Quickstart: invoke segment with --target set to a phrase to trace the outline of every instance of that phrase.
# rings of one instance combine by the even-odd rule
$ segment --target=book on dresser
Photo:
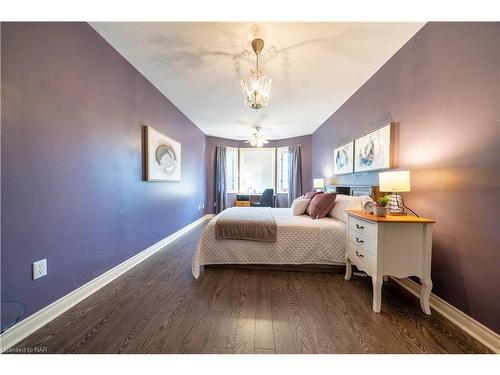
[[[250,195],[242,194],[237,194],[236,197],[235,206],[238,207],[250,207],[251,205]]]
[[[251,205],[250,201],[235,201],[235,207],[250,207]]]

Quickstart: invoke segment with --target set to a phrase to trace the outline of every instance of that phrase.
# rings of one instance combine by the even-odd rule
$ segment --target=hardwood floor
[[[45,347],[49,353],[257,353],[262,354],[285,353],[488,353],[488,349],[435,312],[429,317],[421,312],[418,300],[392,281],[384,283],[382,311],[379,315],[372,312],[371,283],[370,278],[354,277],[350,282],[344,281],[342,273],[275,271],[237,269],[207,268],[196,281],[191,274],[191,258],[204,225],[195,229],[69,310],[12,348]]]

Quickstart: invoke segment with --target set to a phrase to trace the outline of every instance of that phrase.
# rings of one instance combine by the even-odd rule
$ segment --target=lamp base
[[[396,193],[392,193],[389,197],[390,197],[388,205],[388,214],[392,216],[403,216],[407,215],[407,214],[402,203],[402,199],[401,196]]]

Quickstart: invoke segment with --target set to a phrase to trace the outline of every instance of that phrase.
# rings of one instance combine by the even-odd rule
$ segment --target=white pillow
[[[336,219],[346,223],[348,218],[347,214],[344,210],[359,210],[363,209],[363,205],[368,201],[371,201],[371,199],[368,195],[362,196],[354,196],[338,194],[336,198],[334,206],[328,215]]]
[[[304,214],[305,213],[310,201],[310,199],[300,198],[296,198],[292,203],[291,208],[294,216],[299,216]]]

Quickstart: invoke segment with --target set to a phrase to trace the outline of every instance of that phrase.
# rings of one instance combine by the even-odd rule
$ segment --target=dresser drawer
[[[377,264],[376,260],[375,255],[371,254],[362,248],[358,246],[351,242],[349,244],[349,258],[356,264],[360,265],[366,273],[370,274],[377,269]]]
[[[349,245],[349,257],[354,264],[358,266],[359,269],[364,271],[368,274],[372,275],[376,267],[375,257],[360,247],[356,246],[354,243],[350,242]]]
[[[351,242],[358,247],[362,248],[364,250],[373,255],[376,253],[376,247],[375,240],[363,234],[352,229],[349,229],[349,241]]]
[[[371,238],[375,238],[376,236],[376,224],[350,216],[349,219],[349,229],[351,229],[357,232],[365,235]]]

